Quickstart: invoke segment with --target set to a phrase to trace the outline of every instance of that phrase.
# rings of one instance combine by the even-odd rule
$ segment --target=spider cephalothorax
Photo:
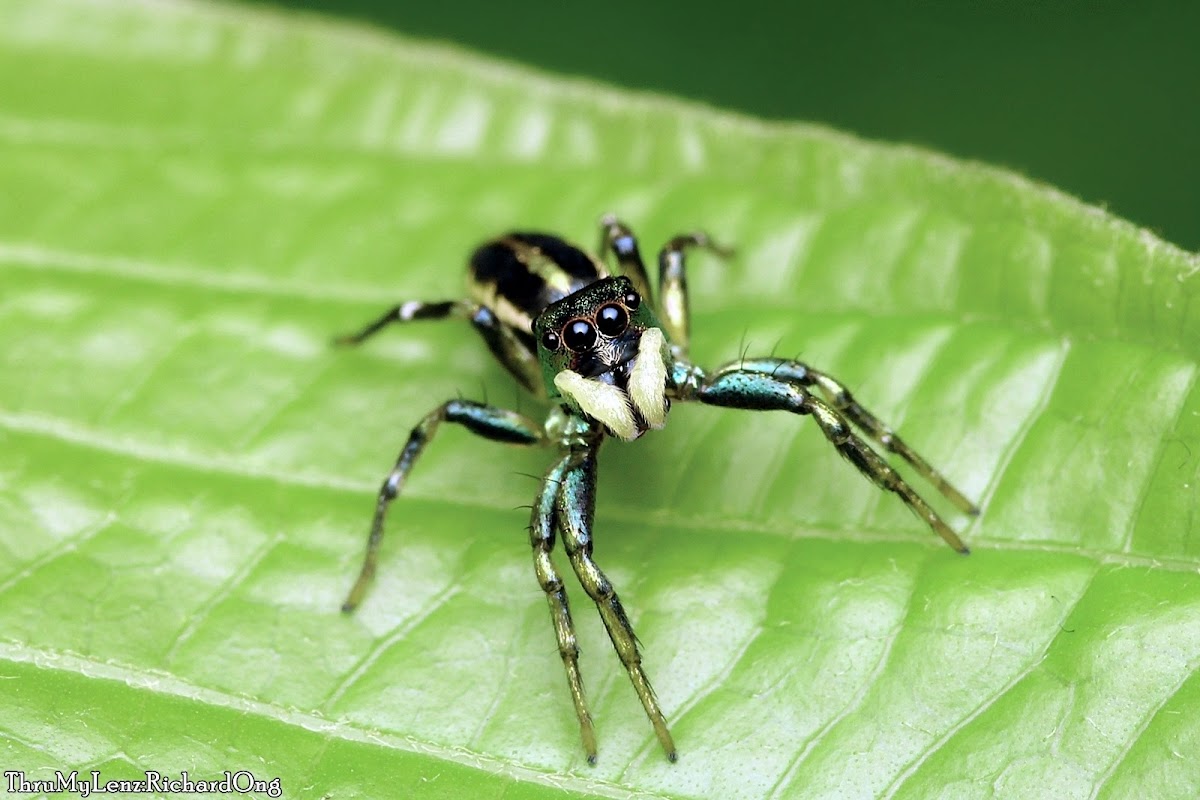
[[[551,398],[562,397],[569,407],[602,423],[608,433],[625,440],[634,440],[647,430],[664,426],[669,403],[666,392],[668,350],[659,321],[648,304],[644,304],[627,277],[604,278],[545,308],[533,323],[546,390]]]
[[[340,343],[357,344],[390,323],[457,316],[469,319],[494,355],[524,387],[537,396],[557,401],[545,424],[505,409],[465,400],[450,400],[427,414],[414,429],[379,492],[362,570],[342,608],[348,612],[358,605],[374,573],[385,515],[418,457],[442,421],[461,424],[480,436],[501,442],[558,448],[533,504],[529,529],[537,580],[545,593],[589,762],[596,759],[596,741],[578,664],[578,652],[565,586],[551,556],[558,537],[579,583],[592,599],[666,754],[674,761],[676,748],[642,665],[639,645],[614,587],[592,558],[597,449],[607,434],[629,441],[664,425],[671,400],[751,410],[779,410],[812,417],[831,444],[871,482],[895,494],[936,533],[961,553],[968,548],[924,499],[867,442],[867,438],[903,460],[962,511],[975,515],[977,508],[831,376],[794,360],[746,357],[708,373],[690,362],[685,252],[695,246],[722,253],[701,231],[676,237],[661,250],[656,303],[633,233],[613,216],[602,221],[602,253],[615,255],[619,273],[611,276],[608,265],[554,235],[516,231],[481,245],[472,255],[467,275],[471,301],[403,302]]]

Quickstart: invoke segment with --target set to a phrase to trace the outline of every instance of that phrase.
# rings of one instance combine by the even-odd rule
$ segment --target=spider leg
[[[442,301],[436,302],[408,301],[393,306],[379,317],[366,325],[357,332],[338,336],[333,339],[335,345],[350,346],[360,344],[390,324],[417,320],[434,319],[443,319],[453,316],[465,316],[469,305],[461,301]]]
[[[815,387],[832,407],[887,451],[897,455],[909,464],[926,480],[961,511],[978,516],[979,508],[956,488],[939,472],[897,435],[894,431],[858,402],[845,385],[831,376],[797,361],[777,358],[745,359],[725,366],[713,373],[714,379],[724,374],[741,370],[770,376],[804,388]]]
[[[621,273],[630,279],[636,291],[648,302],[652,302],[653,297],[646,269],[639,250],[636,238],[629,227],[612,214],[606,214],[600,221],[601,235],[598,251],[602,260],[610,250],[615,254]]]
[[[349,612],[359,605],[375,573],[379,549],[384,531],[384,520],[390,503],[397,497],[415,462],[442,422],[461,424],[473,433],[495,441],[531,446],[546,444],[546,438],[542,426],[526,417],[508,410],[465,400],[450,400],[429,413],[412,431],[393,468],[384,481],[379,492],[363,564],[358,577],[342,606],[343,612]]]
[[[556,533],[555,506],[564,472],[571,466],[572,455],[566,455],[548,470],[532,513],[530,532],[535,571],[540,586],[546,595],[561,657],[564,665],[588,761],[595,764],[597,748],[593,723],[587,704],[578,662],[579,653],[565,587],[551,557]]]
[[[360,344],[390,324],[421,320],[439,320],[454,317],[468,319],[483,339],[489,350],[519,382],[522,386],[538,397],[545,397],[545,388],[537,358],[530,346],[520,340],[510,328],[500,323],[494,312],[487,306],[465,301],[447,301],[433,302],[409,301],[394,306],[357,332],[336,337],[334,345],[352,346]]]
[[[732,251],[713,242],[703,230],[676,236],[670,240],[659,253],[659,308],[662,313],[662,321],[678,357],[687,358],[690,337],[689,310],[685,257],[687,250],[693,247],[700,247],[723,257],[732,256]]]
[[[830,443],[865,476],[881,488],[894,493],[937,534],[959,553],[967,554],[968,549],[958,536],[911,486],[853,430],[845,417],[831,406],[809,393],[805,387],[783,375],[753,369],[748,361],[746,367],[728,366],[700,382],[697,388],[682,399],[695,399],[710,405],[761,411],[782,410],[813,417]]]
[[[546,391],[540,365],[533,345],[528,345],[518,338],[513,329],[501,323],[492,310],[488,306],[480,305],[473,308],[470,318],[472,324],[484,340],[490,351],[522,386],[536,397],[546,398]]]
[[[614,647],[627,671],[642,705],[669,760],[674,761],[677,757],[675,746],[649,680],[642,667],[641,656],[635,634],[616,592],[610,581],[593,560],[592,522],[594,515],[596,472],[595,452],[591,448],[572,451],[567,457],[555,502],[556,519],[569,560],[581,584],[596,606]]]

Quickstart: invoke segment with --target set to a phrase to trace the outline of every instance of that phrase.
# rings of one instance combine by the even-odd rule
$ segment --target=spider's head
[[[664,427],[669,403],[665,393],[668,374],[668,348],[658,320],[627,277],[610,277],[594,283],[546,307],[534,321],[533,328],[547,391],[551,398],[560,397],[573,408],[602,423],[609,433],[628,441],[640,437],[647,429]]]

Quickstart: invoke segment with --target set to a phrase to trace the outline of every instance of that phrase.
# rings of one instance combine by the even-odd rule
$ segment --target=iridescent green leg
[[[520,341],[511,329],[501,324],[489,307],[465,301],[443,301],[430,303],[419,301],[409,301],[393,307],[357,332],[336,337],[333,342],[338,345],[358,345],[390,324],[420,320],[437,320],[451,318],[467,318],[493,354],[524,387],[536,396],[545,397],[545,389],[538,360],[531,347]]]
[[[896,493],[916,515],[958,552],[966,554],[968,549],[958,536],[897,472],[854,432],[844,417],[828,404],[814,397],[796,381],[782,374],[774,375],[753,369],[729,366],[700,382],[697,388],[681,399],[695,399],[711,405],[754,410],[782,410],[804,415],[812,415],[828,440],[863,474],[881,488]]]
[[[540,586],[546,595],[561,657],[564,665],[574,706],[579,722],[583,744],[589,763],[595,763],[597,752],[596,739],[592,720],[587,704],[578,662],[579,652],[565,587],[551,557],[555,541],[555,505],[564,472],[570,467],[573,456],[567,454],[547,472],[531,518],[530,533],[536,575]]]
[[[543,445],[547,441],[541,425],[515,412],[466,400],[453,400],[445,403],[430,413],[413,429],[392,470],[383,483],[377,497],[376,508],[368,540],[366,555],[358,578],[342,606],[344,612],[352,611],[360,602],[375,573],[379,547],[383,536],[385,515],[390,504],[398,495],[416,460],[443,421],[462,425],[474,433],[492,440],[521,445]]]
[[[677,236],[669,241],[659,253],[659,308],[662,320],[677,357],[686,358],[688,350],[690,334],[690,321],[685,258],[686,251],[693,247],[701,247],[723,257],[731,256],[733,251],[715,244],[702,230]]]
[[[562,532],[564,547],[579,581],[596,605],[613,645],[626,669],[644,709],[669,760],[677,760],[676,748],[650,683],[642,667],[641,656],[635,635],[617,594],[610,581],[592,559],[592,523],[594,514],[596,463],[594,451],[573,451],[564,470],[556,500],[556,516],[558,528]]]
[[[721,368],[714,373],[714,377],[730,372],[743,371],[759,373],[803,387],[816,387],[830,405],[887,451],[898,455],[958,508],[967,514],[978,515],[979,509],[922,457],[898,436],[893,430],[860,404],[843,384],[831,376],[797,361],[774,358],[758,358],[739,361]]]
[[[610,213],[601,219],[601,237],[599,253],[603,259],[610,250],[615,254],[620,268],[620,273],[628,277],[645,302],[652,302],[653,297],[646,269],[639,250],[636,238],[629,227]]]

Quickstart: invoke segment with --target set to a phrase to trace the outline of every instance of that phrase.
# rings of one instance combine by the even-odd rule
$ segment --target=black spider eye
[[[627,308],[632,311],[637,309],[640,304],[640,297],[636,291],[630,291],[624,295],[623,300],[624,303]]]
[[[622,307],[616,304],[606,304],[599,309],[596,318],[597,326],[600,332],[609,337],[614,337],[624,332],[628,325],[628,315]]]
[[[560,342],[560,338],[557,333],[551,330],[547,330],[542,336],[541,341],[542,346],[549,351],[553,351],[558,349]]]
[[[563,332],[563,339],[570,350],[579,353],[588,351],[595,345],[597,337],[596,330],[589,321],[579,319],[567,324]]]

